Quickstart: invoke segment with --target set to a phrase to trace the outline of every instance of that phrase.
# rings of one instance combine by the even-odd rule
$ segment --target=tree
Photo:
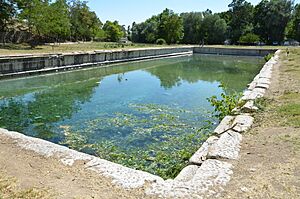
[[[255,26],[255,33],[259,35],[261,39],[262,39],[269,44],[273,44],[275,42],[283,42],[285,35],[285,29],[291,17],[291,12],[293,8],[293,2],[290,0],[262,0],[255,8],[254,16]]]
[[[148,19],[144,22],[138,24],[134,23],[132,25],[131,34],[131,38],[133,42],[148,43],[154,43],[159,39],[164,39],[168,44],[177,43],[182,39],[183,35],[183,26],[181,17],[173,12],[172,10],[166,9],[160,14],[152,17]]]
[[[201,41],[200,35],[201,25],[203,17],[201,16],[204,15],[200,12],[192,12],[188,13],[183,13],[180,15],[183,21],[184,36],[182,40],[183,43],[188,44],[199,44]]]
[[[87,6],[87,2],[82,2],[78,0],[74,0],[71,2],[70,9],[70,13],[71,31],[72,37],[77,41],[78,39],[85,40],[90,40],[96,36],[99,32],[101,30],[101,26],[103,25],[99,18],[97,16],[95,12],[90,11],[89,7]]]
[[[290,21],[290,25],[289,30],[287,30],[289,38],[294,39],[298,41],[300,41],[300,4],[297,4],[295,7],[294,12],[293,10],[292,20]]]
[[[201,27],[200,36],[201,39],[205,41],[205,43],[210,44],[221,44],[225,41],[226,37],[227,25],[225,20],[220,18],[218,14],[206,14],[206,15],[203,20]]]
[[[47,22],[48,20],[46,19],[48,14],[52,14],[49,11],[49,0],[42,1],[40,0],[31,0],[33,1],[25,0],[24,1],[18,0],[17,3],[20,10],[19,14],[18,16],[21,21],[25,22],[27,26],[29,29],[29,31],[35,34],[41,35],[46,32],[48,31]]]
[[[112,21],[106,21],[106,22],[103,27],[104,32],[105,30],[106,36],[107,41],[116,42],[120,40],[124,35],[124,34],[122,26],[119,25],[118,21],[110,22]]]
[[[165,40],[168,44],[177,43],[182,39],[183,35],[183,28],[182,19],[176,14],[172,11],[172,10],[166,9],[158,16],[159,21],[158,30],[158,34],[159,38],[165,39]]]
[[[248,2],[245,0],[233,0],[231,4],[229,4],[229,8],[230,8],[229,12],[231,13],[231,20],[229,23],[229,39],[230,37],[232,43],[237,43],[242,35],[252,32],[253,28],[253,23],[252,25],[253,17],[253,13],[254,9],[252,5]]]
[[[69,17],[69,13],[68,6],[65,0],[55,0],[57,1],[51,4],[50,4],[48,8],[46,13],[44,13],[45,17],[45,21],[44,21],[46,29],[42,32],[43,34],[53,38],[57,41],[61,40],[65,40],[69,35],[70,37],[71,29],[70,31],[71,26]]]
[[[15,13],[15,9],[14,2],[13,0],[1,0],[0,3],[0,31],[4,31],[7,27],[8,25]]]

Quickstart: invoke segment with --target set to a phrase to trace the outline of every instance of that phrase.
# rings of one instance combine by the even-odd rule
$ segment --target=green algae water
[[[141,169],[166,178],[173,178],[186,164],[188,159],[201,145],[206,136],[216,124],[211,112],[213,108],[206,99],[214,95],[218,96],[222,93],[242,92],[259,71],[264,63],[263,58],[253,57],[244,57],[201,55],[196,55],[123,64],[106,67],[101,67],[69,72],[0,81],[0,127],[53,142],[137,169]],[[226,91],[219,87],[221,82],[225,85]]]

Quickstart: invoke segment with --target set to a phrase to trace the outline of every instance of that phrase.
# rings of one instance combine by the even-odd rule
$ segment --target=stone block
[[[220,123],[214,131],[214,133],[218,134],[219,135],[225,132],[231,128],[233,123],[233,120],[236,118],[233,116],[226,116]]]
[[[240,144],[242,140],[242,135],[234,131],[230,130],[223,134],[222,134],[218,141],[212,145],[209,149],[208,156],[208,158],[215,159],[220,159],[218,158],[225,159],[230,159],[234,160],[238,159],[239,155],[240,148]]]
[[[207,158],[207,156],[210,146],[215,143],[218,139],[219,138],[215,136],[211,136],[206,140],[199,149],[199,150],[195,152],[193,156],[189,159],[189,163],[192,164],[201,165]]]
[[[233,130],[240,133],[248,131],[251,127],[254,121],[254,118],[252,116],[246,115],[238,115],[233,122]]]
[[[192,179],[196,173],[199,168],[199,166],[195,165],[190,165],[186,167],[185,167],[174,180],[176,181],[187,182],[191,180],[192,180]]]
[[[259,83],[254,87],[256,88],[269,89],[270,85],[268,84],[263,83]]]
[[[242,108],[242,111],[247,113],[251,113],[256,111],[259,109],[254,105],[254,101],[252,100],[251,100],[247,102],[246,103]]]

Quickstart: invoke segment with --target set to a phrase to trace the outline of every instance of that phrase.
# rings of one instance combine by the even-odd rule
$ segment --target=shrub
[[[274,54],[272,53],[270,53],[264,57],[265,61],[267,62],[272,58]]]
[[[254,44],[260,41],[260,37],[257,35],[252,33],[248,33],[248,34],[241,36],[239,40],[239,43],[244,44],[249,44],[247,45],[251,44]]]
[[[166,41],[164,39],[160,38],[161,39],[157,39],[156,42],[157,45],[162,45],[166,44]]]
[[[241,96],[241,93],[225,94],[224,92],[220,94],[222,99],[217,99],[217,96],[213,96],[207,99],[210,103],[215,108],[214,111],[216,114],[215,116],[221,121],[224,117],[231,114],[234,108],[235,108],[239,105],[239,101]],[[222,83],[219,87],[223,88],[225,91],[225,87]]]

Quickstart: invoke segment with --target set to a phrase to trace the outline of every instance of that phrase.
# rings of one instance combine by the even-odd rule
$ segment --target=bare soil
[[[57,160],[41,156],[33,152],[22,149],[16,145],[13,140],[0,136],[0,198],[15,198],[15,193],[21,191],[25,192],[34,188],[35,192],[41,192],[34,197],[25,193],[19,198],[60,198],[65,199],[76,198],[82,198],[86,199],[93,198],[101,199],[120,198],[144,198],[144,190],[125,190],[112,184],[111,179],[105,178],[91,171],[87,171],[81,166],[79,161],[72,167],[65,166]],[[13,189],[5,192],[1,186],[1,181],[6,180],[12,176],[16,181],[17,186]],[[14,180],[10,179],[12,184]]]
[[[240,160],[235,165],[234,173],[221,198],[266,198],[295,199],[300,198],[300,130],[299,126],[300,122],[299,118],[300,112],[292,113],[281,111],[282,107],[289,105],[300,105],[300,49],[293,49],[289,56],[283,51],[280,64],[276,65],[271,86],[265,100],[265,111],[255,114],[255,124],[254,128],[243,136],[243,141]],[[296,108],[291,110],[297,110]]]

